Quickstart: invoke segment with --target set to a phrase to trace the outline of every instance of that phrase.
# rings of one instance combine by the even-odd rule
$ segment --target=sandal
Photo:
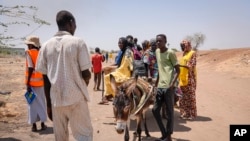
[[[179,118],[181,119],[185,119],[186,116],[184,115],[180,115]]]
[[[194,117],[192,116],[190,117],[188,117],[187,120],[191,120],[189,121],[194,120]]]
[[[111,95],[107,95],[109,96],[105,96],[104,99],[108,101],[113,101],[113,96]]]
[[[98,103],[101,104],[108,104],[109,102],[106,97],[103,97],[102,101]]]

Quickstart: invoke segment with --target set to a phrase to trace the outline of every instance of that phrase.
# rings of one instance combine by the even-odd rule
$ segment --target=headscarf
[[[118,54],[116,61],[116,64],[118,67],[119,68],[121,64],[122,60],[123,57],[125,53],[127,48],[128,48],[128,42],[126,38],[125,37],[122,37],[118,39],[121,40],[123,45],[123,47]]]

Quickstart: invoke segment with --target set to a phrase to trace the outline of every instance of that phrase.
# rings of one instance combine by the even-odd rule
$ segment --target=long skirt
[[[182,86],[180,87],[183,93],[183,95],[179,102],[180,106],[180,113],[182,117],[191,118],[195,118],[197,115],[196,100],[196,96],[195,89],[196,91],[196,86],[195,82],[192,82],[192,84],[188,84],[187,86]]]
[[[47,115],[46,102],[44,90],[44,87],[32,87],[36,95],[36,97],[32,103],[30,104],[28,104],[28,123],[31,124],[32,124],[38,121],[45,122],[47,119]]]

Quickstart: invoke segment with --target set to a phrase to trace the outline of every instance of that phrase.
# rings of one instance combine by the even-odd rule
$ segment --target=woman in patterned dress
[[[180,43],[183,53],[183,55],[181,59],[180,60],[180,67],[179,84],[181,89],[183,93],[183,97],[181,98],[179,102],[180,106],[180,117],[184,119],[188,119],[190,120],[194,119],[197,115],[196,100],[196,92],[195,94],[196,88],[196,84],[197,80],[196,73],[196,52],[192,50],[192,47],[190,41],[184,40]]]

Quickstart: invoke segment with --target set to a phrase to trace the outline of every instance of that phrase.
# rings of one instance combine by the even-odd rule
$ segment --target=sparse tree
[[[6,6],[0,5],[0,15],[1,19],[4,17],[8,17],[12,20],[8,21],[0,21],[0,26],[1,26],[3,30],[0,31],[0,48],[14,46],[16,45],[14,44],[9,43],[9,42],[17,40],[24,40],[26,35],[28,35],[30,34],[39,28],[43,25],[49,25],[51,24],[37,17],[36,13],[38,10],[38,8],[34,6],[21,6],[19,5],[10,7]],[[34,29],[29,33],[28,32],[22,37],[15,37],[8,35],[8,28],[12,25],[23,25],[30,26],[31,24],[32,23],[38,24],[38,27]]]
[[[206,38],[204,34],[200,33],[194,33],[194,35],[190,35],[186,36],[185,40],[186,39],[189,40],[191,43],[194,50],[198,50],[198,49],[200,46],[201,45],[204,43],[205,39]]]

